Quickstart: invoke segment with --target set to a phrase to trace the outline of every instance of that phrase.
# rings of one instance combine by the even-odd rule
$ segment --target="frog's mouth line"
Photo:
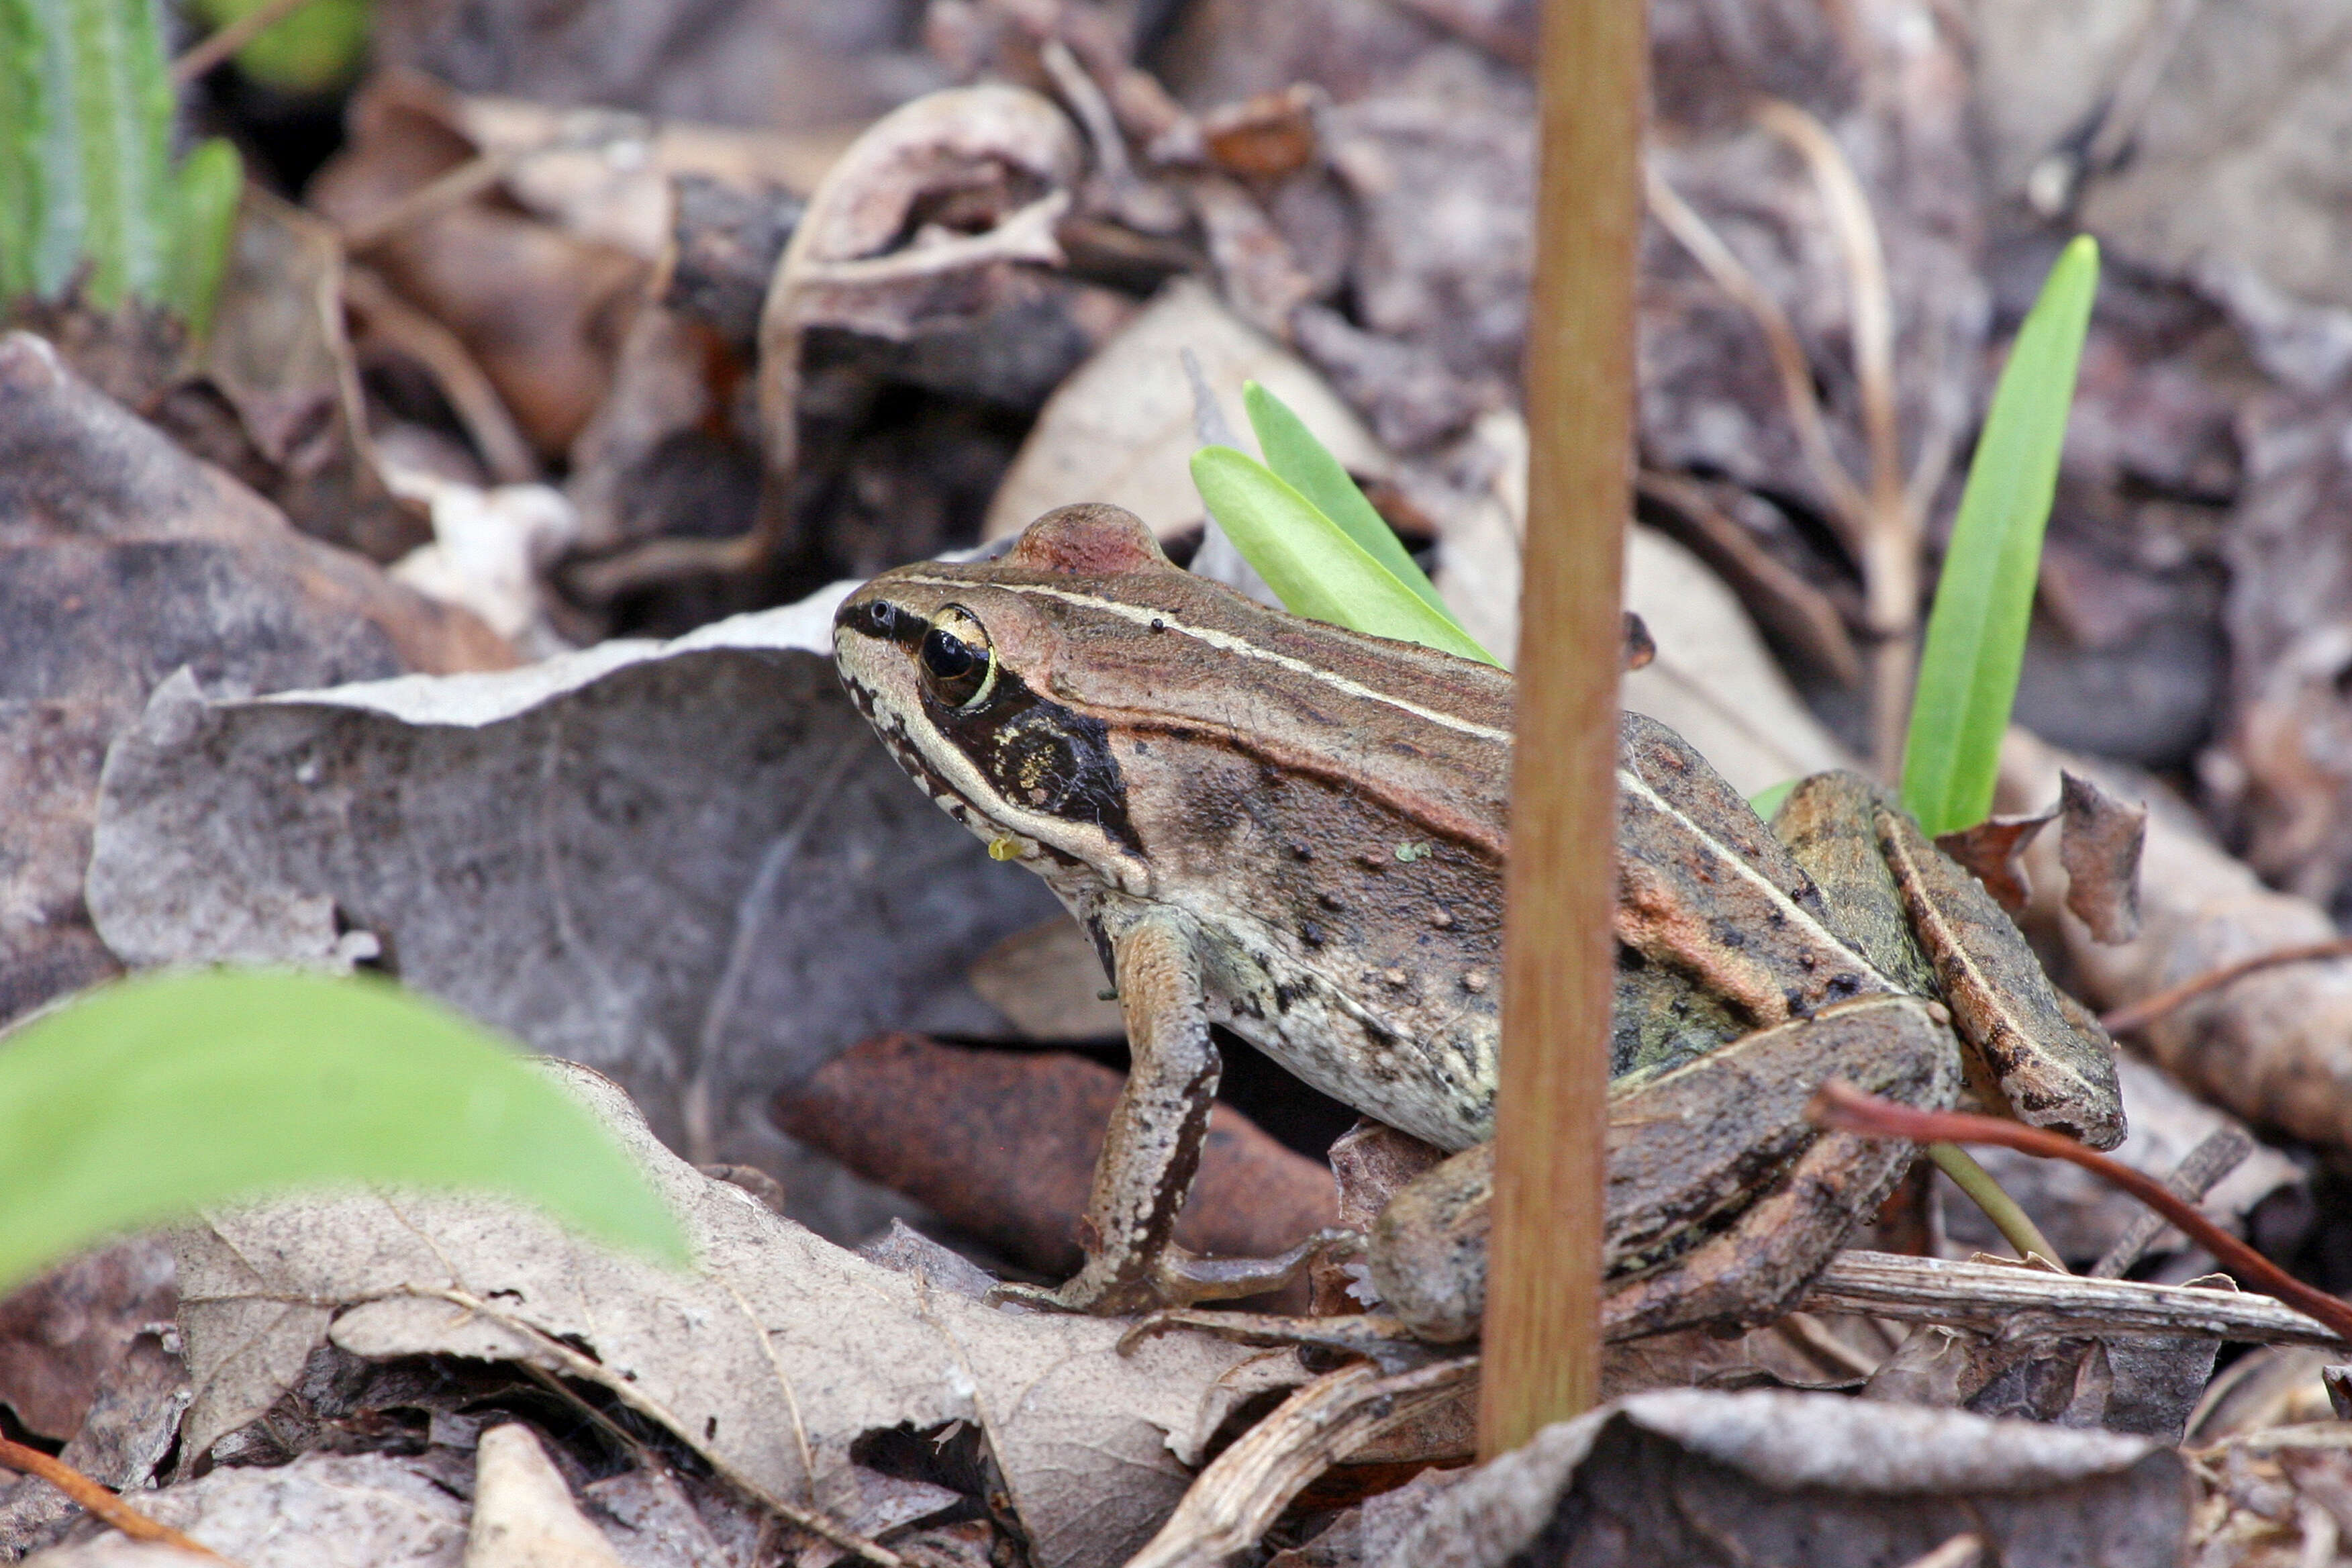
[[[920,697],[899,692],[895,682],[861,675],[856,668],[884,644],[911,661],[926,623],[883,600],[846,606],[835,621],[836,667],[846,692],[898,765],[940,808],[979,837],[1010,837],[1066,868],[1093,868],[1120,884],[1131,880],[1143,859],[1142,846],[1128,817],[1124,782],[1103,725],[1038,697],[1010,670],[1000,674],[985,711],[962,720]],[[918,724],[956,754],[981,784],[979,789],[943,768],[917,739]]]

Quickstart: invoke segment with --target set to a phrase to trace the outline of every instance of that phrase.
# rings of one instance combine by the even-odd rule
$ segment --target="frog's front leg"
[[[1112,938],[1113,972],[1130,1046],[1131,1065],[1097,1161],[1082,1232],[1087,1261],[1078,1274],[1055,1291],[1002,1289],[1000,1293],[1067,1310],[1109,1314],[1144,1310],[1185,1300],[1183,1291],[1168,1289],[1167,1273],[1184,1260],[1171,1238],[1194,1180],[1221,1072],[1221,1058],[1211,1039],[1201,961],[1191,935],[1177,916],[1154,910]]]
[[[1616,1339],[1699,1324],[1754,1324],[1782,1314],[1861,1219],[1883,1201],[1913,1157],[1911,1144],[1816,1130],[1803,1115],[1818,1085],[1834,1076],[1914,1107],[1948,1108],[1959,1088],[1958,1047],[1939,1004],[1909,995],[1878,994],[1825,1008],[1811,1017],[1748,1035],[1679,1068],[1612,1087],[1607,1158],[1604,1331]],[[1451,1342],[1475,1334],[1483,1313],[1493,1168],[1491,1144],[1453,1156],[1399,1192],[1372,1229],[1370,1280],[1390,1310],[1423,1338]]]

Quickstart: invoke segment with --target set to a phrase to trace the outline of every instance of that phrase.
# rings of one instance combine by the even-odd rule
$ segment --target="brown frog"
[[[1221,1065],[1209,1026],[1220,1023],[1325,1093],[1455,1155],[1398,1194],[1369,1237],[1371,1283],[1414,1333],[1441,1342],[1475,1335],[1483,1306],[1511,731],[1512,678],[1492,667],[1273,611],[1172,565],[1137,519],[1111,506],[1073,506],[1043,516],[998,560],[897,568],[852,594],[835,616],[836,662],[853,697],[902,766],[951,816],[1045,879],[1091,935],[1122,1004],[1134,1063],[1096,1171],[1079,1275],[1042,1298],[1067,1309],[1110,1313],[1255,1292],[1296,1270],[1310,1248],[1266,1261],[1193,1258],[1169,1240],[1192,1179]],[[1606,1207],[1607,1326],[1615,1336],[1777,1316],[1901,1176],[1912,1148],[1813,1128],[1801,1109],[1830,1076],[1921,1107],[1977,1100],[2107,1148],[2124,1132],[2110,1043],[2054,991],[2006,915],[1874,784],[1848,773],[1801,782],[1769,828],[1694,750],[1660,724],[1627,714],[1619,773],[1618,969]]]

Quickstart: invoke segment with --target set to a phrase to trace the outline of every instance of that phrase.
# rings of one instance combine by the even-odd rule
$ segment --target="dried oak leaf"
[[[430,1354],[520,1363],[600,1386],[703,1457],[720,1476],[781,1500],[820,1495],[866,1434],[968,1422],[982,1429],[1041,1566],[1087,1568],[1121,1563],[1174,1505],[1218,1425],[1252,1394],[1299,1381],[1297,1363],[1195,1336],[1161,1336],[1122,1356],[1123,1322],[992,1308],[869,1263],[777,1216],[736,1187],[704,1177],[662,1148],[620,1089],[594,1074],[557,1063],[550,1068],[598,1112],[635,1154],[684,1225],[698,1263],[677,1274],[584,1243],[538,1215],[495,1201],[383,1195],[280,1203],[212,1215],[178,1237],[184,1328],[195,1387],[185,1451],[197,1455],[272,1407],[323,1344],[375,1361]]]
[[[978,843],[913,790],[842,691],[829,655],[834,594],[719,623],[668,644],[616,641],[498,677],[395,680],[253,702],[209,701],[184,678],[163,688],[110,756],[87,885],[107,944],[133,965],[221,960],[319,963],[364,942],[406,982],[545,1050],[607,1071],[634,1093],[662,1133],[697,1160],[760,1164],[781,1175],[804,1162],[761,1114],[766,1097],[877,1030],[906,1026],[987,1035],[1003,1026],[962,982],[972,957],[1058,909],[1045,887],[1019,868],[990,861]],[[802,1168],[795,1190],[830,1233],[863,1235],[887,1217],[879,1211],[828,1212],[843,1177]]]
[[[913,1196],[958,1227],[982,1237],[1023,1266],[1060,1278],[1075,1273],[1084,1261],[1076,1237],[1105,1132],[1119,1097],[1123,1079],[1109,1068],[1074,1055],[962,1048],[902,1032],[863,1042],[774,1099],[771,1112],[786,1133],[825,1152],[867,1178]],[[1175,1237],[1180,1246],[1213,1256],[1252,1258],[1276,1255],[1335,1222],[1331,1173],[1317,1163],[1288,1150],[1231,1106],[1217,1106],[1201,1151],[1199,1173]]]

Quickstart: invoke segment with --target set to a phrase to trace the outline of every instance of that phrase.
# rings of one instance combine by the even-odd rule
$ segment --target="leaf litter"
[[[100,580],[63,567],[84,545],[22,553],[17,747],[0,760],[21,808],[0,870],[0,996],[10,1012],[132,964],[232,955],[378,967],[625,1085],[662,1138],[730,1176],[697,1199],[745,1226],[779,1206],[890,1268],[889,1300],[954,1300],[1005,1334],[1040,1321],[981,1306],[987,1275],[899,1221],[915,1206],[778,1135],[770,1096],[850,1068],[858,1041],[919,1028],[951,1053],[1012,1040],[1086,1046],[1106,1030],[1092,958],[1031,880],[985,859],[903,786],[834,691],[822,653],[827,578],[1011,531],[1047,504],[1121,498],[1181,548],[1200,517],[1183,478],[1192,422],[1185,349],[1228,403],[1265,378],[1339,453],[1476,636],[1515,643],[1526,443],[1515,409],[1532,187],[1532,6],[1345,0],[1254,9],[1204,0],[1131,34],[1123,13],[1023,0],[940,0],[915,39],[852,4],[764,21],[756,6],[709,7],[683,32],[640,25],[654,8],[619,0],[449,31],[429,6],[380,0],[379,60],[310,216],[250,194],[222,330],[207,361],[135,377],[60,323],[67,352],[294,521],[468,607],[533,656],[557,657],[514,677],[257,693],[498,663],[513,656],[358,566],[299,551],[292,583],[247,623],[130,608],[119,631],[67,637],[56,607]],[[1948,510],[1944,477],[1993,363],[2071,220],[2133,269],[2109,280],[2087,350],[2019,715],[2059,744],[2151,765],[2192,783],[2219,845],[2158,785],[2084,760],[2124,810],[2079,809],[2105,832],[1986,847],[1988,881],[2031,864],[2026,920],[2070,984],[2109,1011],[2150,1005],[2127,1068],[2128,1155],[2276,1253],[2326,1254],[2333,1177],[2309,1169],[2348,1145],[2331,901],[2342,900],[2342,578],[2326,500],[2342,487],[2341,288],[2292,238],[2326,235],[2328,105],[2344,46],[2318,13],[2279,14],[2304,45],[2216,71],[2237,34],[2196,5],[1978,8],[1964,40],[1943,11],[1869,0],[1839,25],[1817,6],[1662,1],[1652,8],[1664,179],[1787,321],[1831,464],[1796,424],[1757,315],[1654,225],[1643,241],[1644,510],[1703,559],[1638,529],[1628,546],[1633,605],[1656,635],[1627,700],[1690,735],[1745,791],[1836,763],[1867,742],[1852,689],[1872,644],[1832,466],[1863,473],[1880,455],[1865,382],[1873,309],[1884,309],[1906,500],[1924,518]],[[1647,1497],[1723,1524],[1749,1561],[1779,1561],[1790,1520],[1839,1522],[1892,1561],[2037,1560],[1997,1499],[2107,1487],[2152,1525],[2095,1527],[2112,1561],[2325,1562],[2341,1542],[2341,1449],[2318,1370],[2333,1352],[2259,1349],[2207,1383],[2214,1340],[2152,1330],[2160,1300],[2255,1332],[2255,1301],[2084,1280],[2148,1331],[2066,1336],[2055,1308],[2070,1288],[1991,1265],[1945,1264],[1946,1328],[1906,1331],[1852,1305],[1912,1274],[1870,1252],[1834,1268],[1814,1311],[1720,1342],[1633,1346],[1611,1390],[1866,1388],[2062,1423],[2189,1433],[2193,1518],[2126,1480],[2173,1449],[2091,1478],[2041,1435],[2062,1428],[1970,1422],[1905,1430],[1921,1454],[2004,1448],[2048,1463],[2021,1491],[1970,1495],[1980,1516],[1937,1539],[1934,1488],[1894,1506],[1850,1476],[1787,1476],[1725,1436],[1765,1407],[1612,1405],[1589,1448],[1523,1515],[1571,1556],[1622,1527],[1654,1558],[1688,1547]],[[627,1346],[606,1359],[636,1367],[642,1301],[582,1303],[542,1342],[440,1297],[289,1309],[253,1342],[257,1417],[211,1439],[150,1501],[198,1531],[236,1531],[249,1560],[457,1562],[497,1422],[531,1429],[558,1479],[623,1562],[814,1561],[583,1363],[581,1322]],[[1036,1522],[992,1500],[1014,1468],[935,1391],[822,1461],[814,1500],[845,1522],[942,1561],[987,1560]],[[1458,1471],[1391,1490],[1419,1455],[1464,1452],[1463,1409],[1375,1440],[1277,1512],[1275,1562],[1450,1561],[1496,1516],[1431,1513]],[[183,1431],[172,1334],[126,1323],[36,1405],[57,1366],[0,1356],[0,1398],[99,1475],[166,1479]],[[85,399],[65,426],[70,494],[113,465],[131,480],[117,515],[211,540],[224,517],[268,514]],[[2193,1282],[2210,1265],[2178,1238],[2021,1160],[2003,1168],[2074,1262]],[[1759,94],[1796,106],[1834,139],[1885,256],[1884,300],[1852,273],[1853,237],[1811,160],[1751,112]],[[978,1181],[991,1152],[940,1140],[919,1184],[982,1198],[968,1233],[1018,1213],[1042,1258],[1062,1246],[1070,1184],[1031,1214]],[[756,527],[767,563],[614,592],[595,578],[648,544],[734,561]],[[1889,1430],[1825,1395],[1769,1406],[1831,1451],[1885,1445]],[[1927,1186],[1880,1224],[1948,1257],[1981,1244]],[[1162,1430],[1139,1508],[1114,1510],[1130,1545],[1216,1444],[1176,1460]],[[288,530],[230,527],[232,564],[199,580],[278,584]],[[40,1482],[0,1497],[7,1549],[77,1528]],[[397,1226],[365,1265],[407,1288],[452,1272]],[[365,605],[395,651],[356,658],[320,604]],[[2020,763],[2003,809],[2034,811],[2060,796],[2057,767]],[[596,643],[613,631],[684,632],[733,611],[763,612],[667,645]],[[2133,876],[2128,803],[2149,799],[2145,865]],[[2214,1184],[2200,1159],[2266,1142]],[[71,1549],[90,1561],[152,1552],[100,1539]],[[241,629],[292,624],[299,658]],[[1116,1465],[1095,1502],[1061,1500],[1064,1519],[1121,1495]],[[274,1520],[332,1521],[267,1545]],[[758,317],[800,321],[760,353]]]

